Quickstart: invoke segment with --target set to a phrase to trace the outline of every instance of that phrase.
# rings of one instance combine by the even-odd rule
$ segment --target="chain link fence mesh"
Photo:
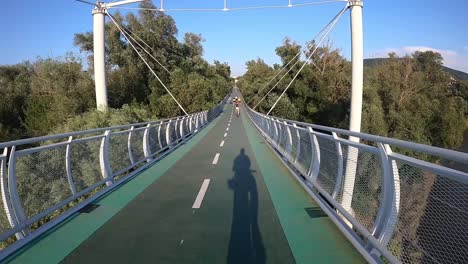
[[[398,171],[400,176],[400,209],[396,228],[387,248],[404,263],[468,263],[468,217],[468,186],[455,180],[415,167],[410,164],[397,160]]]
[[[17,190],[24,213],[27,218],[30,218],[61,202],[72,195],[67,177],[65,165],[65,157],[66,145],[41,151],[18,156],[16,160],[16,168]]]
[[[89,140],[89,141],[72,144],[71,147],[70,161],[71,167],[71,173],[74,183],[76,191],[79,192],[95,184],[103,179],[101,172],[99,155],[101,143],[100,139]]]
[[[296,164],[298,169],[302,174],[307,175],[307,173],[310,167],[310,165],[312,158],[312,150],[311,139],[309,135],[308,131],[304,130],[305,129],[300,129],[299,131],[300,139],[300,143],[299,150],[300,154],[298,157]]]
[[[382,242],[386,246],[390,253],[403,263],[468,263],[468,187],[466,180],[449,174],[443,175],[441,171],[435,173],[430,169],[422,169],[405,160],[405,156],[395,161],[390,156],[389,164],[395,164],[390,173],[396,176],[398,183],[393,186],[399,194],[394,202],[398,203],[398,213],[390,217],[388,223],[396,223],[390,237]],[[369,142],[365,142],[368,147],[362,148],[349,145],[342,141],[340,145],[342,156],[342,164],[335,140],[317,134],[320,156],[320,168],[316,184],[335,199],[336,203],[344,205],[349,202],[349,213],[372,234],[375,227],[377,216],[382,205],[383,193],[383,171],[381,151]],[[298,128],[299,138],[297,137],[295,128],[291,130],[293,142],[291,149],[291,156],[295,157],[299,151],[297,162],[289,159],[290,163],[302,174],[307,177],[308,170],[315,153],[308,131]],[[251,111],[250,113],[253,120],[266,135],[281,154],[288,146],[284,139],[288,136],[285,129],[279,131],[279,137],[271,120]],[[461,163],[440,159],[441,164],[465,173],[467,166],[460,166]],[[426,154],[415,153],[417,158],[428,161],[438,167],[437,158],[430,157]],[[346,177],[353,175],[354,181],[346,185]],[[407,151],[402,153],[407,155],[415,151]],[[299,147],[295,146],[299,140]]]
[[[122,134],[111,134],[109,138],[109,158],[110,166],[114,175],[123,170],[131,165],[131,161],[129,157],[128,148],[128,139],[129,133],[124,133]]]
[[[131,139],[131,147],[135,163],[145,159],[145,153],[144,155],[143,145],[144,133],[146,128],[138,128],[133,131]]]

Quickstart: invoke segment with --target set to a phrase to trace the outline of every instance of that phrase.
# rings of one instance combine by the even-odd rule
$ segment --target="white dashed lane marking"
[[[224,139],[222,142],[221,140],[220,147],[223,147],[225,142]]]
[[[213,165],[217,164],[219,159],[220,153],[216,153],[216,154],[212,162]]]
[[[225,133],[224,136],[225,138],[227,135],[227,133]]]
[[[202,203],[204,197],[208,188],[209,182],[210,184],[210,179],[204,179],[204,180],[197,196],[192,206],[193,209],[199,209]],[[182,241],[181,244],[183,243]]]

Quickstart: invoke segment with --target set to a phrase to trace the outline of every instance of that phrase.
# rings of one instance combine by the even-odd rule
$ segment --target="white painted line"
[[[223,147],[225,142],[224,139],[222,142],[221,140],[220,147]]]
[[[213,165],[217,164],[220,154],[221,153],[216,153],[216,154],[212,162]]]
[[[229,127],[227,127],[226,130],[227,132],[229,129]]]
[[[204,180],[197,196],[192,206],[193,209],[199,209],[203,200],[204,197],[208,188],[209,182],[210,184],[210,179],[204,179]]]
[[[224,136],[225,138],[227,135],[227,133],[225,133]]]

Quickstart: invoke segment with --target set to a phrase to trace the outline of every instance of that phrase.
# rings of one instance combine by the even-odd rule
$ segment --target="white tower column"
[[[350,117],[350,123],[349,130],[355,132],[361,132],[362,101],[363,93],[363,35],[362,12],[363,5],[362,0],[351,0],[347,3],[350,7],[351,31],[351,38],[352,52],[351,56],[352,64],[352,87]],[[353,214],[351,206],[355,182],[358,157],[358,149],[354,147],[348,146],[347,159],[344,178],[342,205],[345,210],[352,214]],[[358,142],[361,140],[356,137],[349,137],[350,141]]]
[[[362,103],[363,91],[363,34],[362,11],[363,3],[362,5],[362,0],[354,0],[350,2],[351,31],[352,51],[351,59],[352,61],[352,93],[351,100],[350,123],[350,131],[360,132],[361,128]]]
[[[95,89],[96,91],[96,101],[97,109],[104,112],[108,110],[107,93],[106,79],[105,58],[105,8],[101,7],[98,2],[96,6],[93,10],[93,32],[94,66]]]

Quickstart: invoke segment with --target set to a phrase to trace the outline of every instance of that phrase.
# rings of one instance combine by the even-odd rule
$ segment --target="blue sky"
[[[179,12],[169,13],[176,21],[180,38],[187,32],[201,33],[205,39],[205,58],[210,61],[219,60],[230,64],[234,75],[241,75],[245,70],[245,61],[260,57],[270,64],[279,61],[274,51],[282,42],[286,36],[302,44],[309,40],[343,7],[344,3],[331,4],[283,9],[274,9],[222,12]],[[468,72],[468,0],[396,0],[392,1],[364,0],[364,49],[366,57],[380,57],[393,50],[401,55],[415,51],[432,49],[441,52],[447,66]],[[56,57],[64,55],[67,51],[80,52],[73,45],[73,33],[91,31],[92,27],[91,6],[70,0],[23,0],[19,1],[7,0],[2,5],[0,20],[2,36],[0,40],[0,64],[11,64],[27,60],[34,60],[37,56],[48,57]],[[345,13],[329,37],[336,47],[342,50],[343,55],[349,57],[350,47],[349,13]],[[165,8],[195,7],[200,8],[223,8],[223,0],[164,0]],[[228,7],[239,7],[257,5],[274,5],[287,4],[288,0],[227,0]],[[315,0],[292,0],[293,3],[311,2]],[[137,11],[120,10],[125,13]],[[153,2],[159,6],[159,0]]]

